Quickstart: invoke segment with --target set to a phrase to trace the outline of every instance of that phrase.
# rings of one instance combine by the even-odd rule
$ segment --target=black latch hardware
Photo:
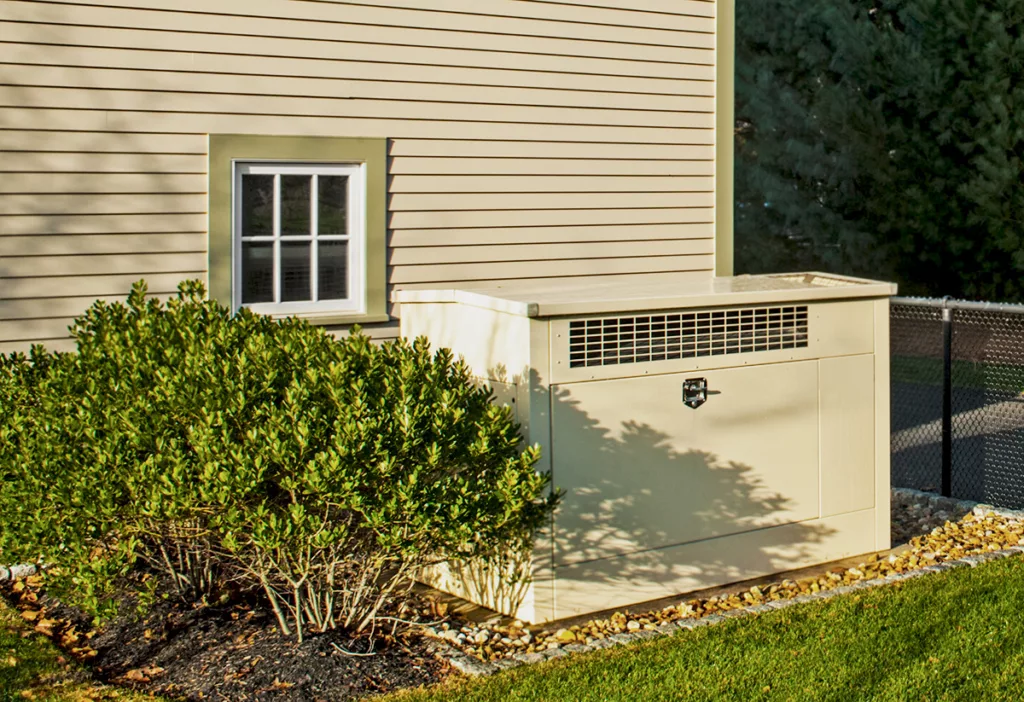
[[[708,390],[707,381],[705,378],[693,378],[684,381],[682,389],[682,398],[684,403],[691,408],[696,409],[707,401]]]

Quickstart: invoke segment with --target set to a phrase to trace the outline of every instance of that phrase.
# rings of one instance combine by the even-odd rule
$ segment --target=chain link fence
[[[930,299],[894,298],[891,310],[892,396],[892,485],[915,488],[1010,508],[1024,508],[1024,305],[999,305]]]

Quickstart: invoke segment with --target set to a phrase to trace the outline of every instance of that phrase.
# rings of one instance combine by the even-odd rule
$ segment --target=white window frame
[[[232,161],[233,181],[232,206],[232,296],[235,309],[245,307],[256,313],[278,316],[314,316],[326,313],[364,314],[366,310],[366,166],[362,163],[313,163],[246,159]],[[274,275],[274,298],[279,301],[281,294],[280,267],[280,180],[282,175],[313,175],[311,187],[311,231],[308,237],[288,237],[283,241],[311,241],[321,238],[318,229],[318,198],[317,175],[347,176],[347,216],[348,232],[344,235],[324,235],[323,241],[348,240],[348,274],[349,298],[340,300],[288,302],[242,303],[242,178],[245,174],[274,176],[274,219],[272,236],[244,237],[245,241],[273,243]],[[311,292],[315,295],[318,290],[317,246],[311,246]]]

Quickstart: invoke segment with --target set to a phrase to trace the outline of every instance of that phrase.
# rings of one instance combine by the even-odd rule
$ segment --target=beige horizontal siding
[[[638,273],[634,271],[628,271],[609,274],[585,275],[572,276],[571,280],[575,285],[584,286],[591,284],[597,285],[612,280],[618,282],[644,284],[683,285],[689,283],[704,280],[708,277],[707,271],[697,270],[670,270]],[[503,287],[529,284],[534,278],[494,278],[487,281],[488,285],[492,284]],[[417,283],[407,283],[402,285],[402,289],[427,289],[437,287],[453,287],[451,282],[426,281]]]
[[[490,263],[409,265],[394,268],[389,278],[392,284],[431,282],[446,284],[468,281],[485,281],[504,278],[563,278],[579,276],[593,276],[610,274],[689,271],[711,271],[714,266],[714,255],[670,256],[626,258],[525,261]]]
[[[451,263],[557,261],[573,261],[592,258],[619,259],[649,256],[713,255],[713,243],[705,239],[674,240],[594,242],[582,247],[578,243],[555,244],[518,244],[479,246],[470,245],[462,246],[395,247],[390,251],[389,264],[396,267],[411,265],[441,265]],[[569,267],[564,271],[569,275]]]
[[[201,213],[206,212],[206,197],[205,193],[191,194],[136,193],[132,194],[107,194],[101,197],[91,194],[26,194],[4,195],[3,200],[3,210],[6,215],[34,215],[58,212],[64,215],[134,214]]]
[[[521,159],[511,158],[501,159],[479,158],[430,158],[394,157],[390,167],[392,175],[536,175],[540,176],[557,175],[583,176],[595,175],[658,176],[714,176],[714,162],[710,160],[684,160],[676,161],[654,160],[624,160],[543,158]]]
[[[427,133],[445,139],[594,142],[713,145],[714,130],[660,127],[608,126],[592,124],[531,123],[474,121],[460,120],[458,114],[450,119],[394,118],[355,118],[344,116],[319,116],[230,113],[191,113],[154,110],[112,110],[101,107],[76,109],[7,107],[0,103],[0,123],[14,129],[37,128],[51,130],[91,129],[99,131],[120,131],[133,135],[142,128],[154,132],[174,132],[264,134],[287,134],[299,136],[326,136],[344,134],[398,139],[413,136],[421,138]]]
[[[158,217],[142,214],[76,215],[57,212],[32,216],[5,216],[0,209],[0,237],[10,235],[16,236],[50,234],[135,234],[169,232],[206,232],[207,218],[205,213],[165,213]]]
[[[394,194],[416,193],[421,194],[474,193],[664,193],[683,192],[706,192],[714,190],[714,178],[710,176],[677,177],[565,176],[482,176],[401,175],[393,177],[390,183],[390,192]]]
[[[501,51],[486,47],[465,49],[457,46],[402,46],[400,51],[386,44],[363,41],[341,41],[313,42],[290,38],[260,37],[258,47],[254,46],[251,38],[205,32],[207,26],[186,34],[147,29],[38,24],[38,30],[29,34],[21,22],[5,22],[0,14],[0,36],[18,36],[20,42],[60,46],[69,45],[97,48],[136,49],[221,55],[268,56],[284,61],[296,59],[342,62],[368,62],[385,65],[408,65],[500,69],[542,74],[562,74],[679,79],[714,80],[713,53],[705,50],[684,54],[677,50],[675,61],[686,58],[701,59],[697,62],[662,62],[651,60],[619,60],[599,54],[591,56],[559,55],[556,63],[550,55],[529,52],[530,45],[520,45],[519,50]]]
[[[390,200],[390,208],[393,213],[420,212],[453,212],[463,210],[516,210],[603,209],[675,208],[709,206],[713,205],[713,192],[694,192],[647,193],[643,192],[605,193],[467,193],[445,194],[435,193],[413,194],[394,194]],[[417,224],[408,224],[412,229]]]
[[[6,344],[10,342],[22,342],[21,349],[16,346],[12,350],[28,351],[28,343],[46,339],[53,339],[68,335],[68,328],[73,321],[73,317],[60,317],[58,318],[47,318],[8,320],[0,320],[0,338]]]
[[[105,296],[65,297],[7,300],[0,301],[0,321],[11,321],[29,319],[67,319],[76,317],[98,300],[109,304],[125,302],[125,295],[106,295]],[[162,291],[150,288],[147,293],[148,297],[166,300],[176,295],[176,288]]]
[[[369,62],[365,60],[336,60],[299,57],[287,57],[123,48],[58,46],[39,44],[19,44],[5,57],[6,63],[52,67],[48,73],[75,73],[62,68],[129,69],[134,73],[172,72],[183,75],[220,76],[243,80],[247,84],[263,85],[266,78],[274,78],[276,90],[315,94],[327,90],[340,90],[346,83],[367,82],[378,84],[441,85],[465,89],[484,86],[598,93],[604,95],[643,95],[666,98],[678,95],[714,96],[714,87],[710,67],[694,67],[683,77],[654,77],[527,71],[520,69],[479,66],[444,66],[402,63]],[[33,73],[33,80],[44,81],[44,75]]]
[[[693,15],[711,17],[715,16],[714,7],[714,0],[638,0],[630,4],[630,9],[639,12],[647,13],[653,17],[655,21],[678,15]],[[550,0],[554,4],[573,6],[600,7],[617,9],[621,6],[618,0]],[[548,3],[549,0],[530,0],[532,2]]]
[[[42,256],[30,255],[5,257],[0,264],[0,275],[8,285],[12,279],[51,276],[104,275],[115,274],[144,274],[201,270],[205,267],[207,254],[203,252],[181,253],[165,253],[123,254],[54,255]]]
[[[652,143],[633,142],[621,143],[560,141],[537,141],[500,140],[494,141],[471,140],[464,136],[461,140],[451,139],[420,139],[410,138],[393,141],[389,145],[390,156],[396,157],[485,158],[502,158],[524,160],[540,158],[547,159],[656,160],[685,161],[712,161],[713,155],[706,144]]]
[[[126,297],[130,291],[133,283],[144,277],[149,289],[156,291],[174,290],[180,281],[196,279],[206,281],[205,266],[200,270],[165,273],[138,273],[118,275],[87,275],[64,278],[57,277],[29,278],[13,278],[0,280],[0,306],[10,300],[16,300],[38,298],[52,298],[56,296],[78,296],[84,298],[92,298],[108,296]]]
[[[715,3],[703,0],[438,0],[428,6],[419,0],[286,1],[282,0],[69,0],[64,2],[0,1],[0,351],[23,350],[36,341],[67,349],[66,326],[95,299],[122,300],[136,279],[145,277],[155,295],[170,295],[181,280],[207,277],[207,134],[226,133],[389,138],[388,285],[415,287],[489,281],[511,286],[540,278],[572,278],[583,284],[610,279],[680,283],[710,277],[714,265]],[[368,329],[377,341],[398,335],[396,320]]]
[[[403,99],[399,97],[384,99],[356,97],[342,94],[336,97],[256,95],[175,91],[137,90],[105,90],[101,87],[93,88],[34,86],[20,89],[23,94],[15,97],[22,108],[65,108],[73,110],[88,110],[97,108],[97,98],[102,95],[104,109],[115,111],[139,111],[231,114],[236,116],[255,115],[288,115],[312,117],[328,117],[340,113],[352,118],[391,120],[461,121],[490,123],[511,121],[519,124],[616,126],[637,128],[710,129],[714,127],[714,114],[707,111],[683,112],[611,109],[598,107],[585,109],[553,107],[538,105],[466,103]],[[146,87],[151,89],[154,85],[147,80]],[[693,102],[707,99],[689,98]]]
[[[702,208],[698,205],[685,208],[603,210],[599,209],[559,210],[518,210],[424,212],[391,212],[389,219],[389,228],[396,229],[428,228],[435,229],[486,227],[498,227],[511,221],[522,227],[559,225],[565,226],[656,223],[667,221],[681,222],[694,221],[708,221],[712,216],[711,203]],[[705,196],[706,202],[713,199]]]
[[[205,232],[186,233],[134,234],[119,235],[99,234],[20,236],[0,236],[0,257],[27,256],[60,256],[86,254],[169,253],[206,251],[207,241]]]
[[[711,161],[708,145],[546,141],[480,141],[461,137],[453,139],[399,139],[389,143],[389,154],[394,157],[489,158],[536,159],[628,160]],[[195,156],[200,158],[183,162],[187,165],[202,164],[206,153],[206,134],[120,132],[116,131],[81,131],[87,124],[71,130],[55,130],[36,125],[26,129],[13,129],[0,122],[0,150],[7,152],[66,152],[82,154],[107,153],[111,155],[124,154],[127,145],[133,149],[132,155],[176,155]],[[11,153],[4,153],[5,159],[12,157]]]
[[[11,57],[21,65],[32,65],[32,86],[76,86],[98,89],[130,90],[147,80],[152,90],[225,94],[344,98],[352,94],[380,100],[430,101],[442,98],[444,102],[598,107],[641,110],[692,111],[713,111],[714,83],[696,80],[652,81],[649,86],[631,85],[631,90],[615,90],[616,84],[592,79],[590,90],[580,84],[570,85],[571,76],[562,76],[564,84],[551,87],[525,86],[525,76],[504,72],[489,79],[486,70],[451,69],[458,84],[447,85],[443,95],[437,93],[440,75],[413,71],[416,80],[395,68],[395,77],[355,78],[341,75],[348,66],[334,66],[337,75],[316,77],[258,72],[254,66],[249,66],[249,73],[238,73],[252,62],[248,56],[233,68],[223,56],[204,56],[197,60],[182,52],[180,62],[169,62],[167,56],[157,55],[147,69],[131,68],[51,65],[44,60],[54,47],[39,46],[30,56],[22,58],[23,51]],[[625,88],[638,79],[621,78],[620,87]],[[372,76],[372,65],[364,65],[363,72]],[[131,63],[135,56],[125,56],[122,63]],[[70,47],[59,48],[70,53]]]
[[[0,151],[57,152],[100,153],[123,154],[127,143],[139,154],[162,154],[199,156],[205,159],[207,138],[205,134],[145,133],[127,134],[120,132],[65,130],[45,130],[38,126],[20,130],[11,128],[0,122]]]
[[[493,2],[482,3],[477,0],[433,0],[429,6],[430,11],[490,17],[555,20],[579,24],[612,26],[616,28],[635,27],[690,31],[700,28],[692,18],[714,18],[713,3],[706,0],[681,0],[662,2],[656,10],[647,3],[635,3],[628,8],[614,2],[585,2],[590,6],[585,14],[569,2]],[[248,13],[263,16],[323,20],[337,19],[337,12],[316,6],[323,0],[293,3],[282,16],[280,4],[264,0],[246,5]],[[423,0],[328,0],[322,4],[340,5],[349,8],[373,7],[386,11],[399,9],[424,11]],[[157,0],[137,0],[131,4],[138,8],[165,9],[166,4]],[[182,9],[204,12],[214,8],[200,3],[182,3]],[[62,0],[69,4],[92,4],[92,0]],[[713,31],[713,24],[706,22],[702,31]],[[427,21],[435,20],[431,14]]]
[[[220,9],[228,6],[193,0],[174,3],[173,9],[154,10],[38,2],[5,2],[0,11],[0,18],[6,21],[111,27],[159,29],[166,32],[189,33],[206,30],[229,36],[296,38],[306,41],[365,41],[397,47],[407,46],[460,47],[491,50],[520,51],[553,55],[604,56],[629,59],[640,55],[653,61],[679,62],[698,55],[703,63],[713,63],[714,25],[713,18],[692,18],[693,31],[590,25],[579,22],[559,22],[438,12],[431,9],[409,10],[398,8],[346,7],[340,4],[245,0],[231,3],[234,13]],[[261,5],[271,11],[256,17]],[[133,6],[145,5],[144,0],[134,0]]]
[[[0,172],[43,173],[63,172],[76,174],[105,173],[162,174],[191,173],[205,177],[207,163],[205,155],[180,154],[125,153],[60,152],[52,151],[18,151],[4,153],[0,163]],[[125,138],[123,146],[126,150],[133,148],[133,141],[144,141],[147,136],[133,135]]]
[[[92,173],[85,175],[79,171],[66,172],[19,172],[17,176],[0,177],[0,194],[16,195],[21,194],[49,195],[58,193],[73,194],[149,194],[153,193],[182,195],[199,193],[204,195],[207,187],[205,174],[156,173],[144,174],[144,178],[137,173]]]
[[[573,243],[582,251],[595,242],[617,242],[630,243],[642,241],[654,241],[667,242],[692,239],[703,240],[713,245],[714,228],[710,220],[705,222],[641,224],[626,225],[610,223],[574,226],[516,227],[492,227],[483,229],[399,230],[391,232],[390,244],[392,248],[410,247],[532,244],[547,243]]]

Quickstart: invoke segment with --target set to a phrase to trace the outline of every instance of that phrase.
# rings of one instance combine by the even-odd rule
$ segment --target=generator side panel
[[[532,436],[531,426],[546,426],[546,419],[532,416],[531,402],[538,373],[531,367],[532,337],[531,319],[460,303],[432,302],[402,304],[401,335],[410,340],[420,337],[428,338],[432,348],[450,348],[455,356],[463,358],[479,383],[492,388],[495,403],[512,406],[514,419],[521,424],[524,441],[531,444],[546,438]],[[534,572],[537,568],[531,556],[497,569],[479,562],[437,565],[426,569],[416,576],[419,581],[478,605],[527,621],[550,618],[551,607],[550,577],[546,585],[541,614],[536,613]],[[548,353],[545,346],[542,361],[546,366]],[[540,405],[547,410],[546,396]],[[547,562],[542,548],[540,561]]]
[[[891,548],[891,515],[890,511],[891,487],[891,436],[890,395],[891,391],[890,376],[890,300],[885,298],[874,301],[875,342],[874,366],[875,400],[874,433],[875,465],[876,550],[886,550]]]
[[[555,562],[558,567],[668,547],[819,518],[818,365],[814,360],[761,366],[558,385],[551,390],[553,479],[566,493],[555,519]],[[696,381],[706,388],[703,403],[686,404],[686,387]]]
[[[875,358],[873,354],[822,359],[819,363],[820,456],[820,484],[821,516],[831,516],[867,509],[874,509],[876,500],[875,483],[876,476],[875,425]]]
[[[530,360],[529,332],[529,318],[458,303],[404,303],[402,309],[401,336],[410,340],[422,336],[430,340],[432,348],[446,347],[452,350],[456,356],[464,358],[475,377],[514,384],[529,373]]]
[[[556,620],[606,609],[640,603],[831,561],[873,550],[875,513],[872,509],[804,522],[790,524],[619,557],[586,562],[558,568]]]

